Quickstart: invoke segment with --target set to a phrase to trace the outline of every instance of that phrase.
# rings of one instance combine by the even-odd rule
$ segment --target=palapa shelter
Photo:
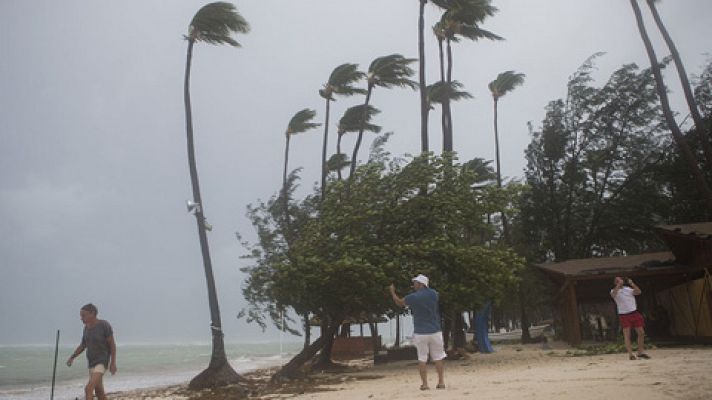
[[[646,332],[653,337],[672,337],[703,342],[712,342],[712,248],[712,223],[695,224],[658,226],[656,230],[667,245],[670,251],[615,257],[589,258],[542,264],[537,266],[559,285],[557,296],[563,339],[574,346],[586,339],[602,339],[615,337],[618,325],[614,304],[609,294],[615,276],[631,277],[641,288],[644,293],[637,298],[639,308],[646,317]]]

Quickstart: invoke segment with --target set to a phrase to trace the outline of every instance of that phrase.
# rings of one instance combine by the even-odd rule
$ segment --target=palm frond
[[[305,132],[309,130],[317,127],[321,125],[320,123],[315,123],[310,121],[316,116],[316,111],[311,109],[303,109],[294,115],[289,122],[286,132],[287,135],[291,135]]]
[[[499,74],[496,79],[489,83],[488,87],[494,99],[498,99],[518,86],[522,85],[524,82],[525,74],[509,70]]]
[[[504,40],[504,38],[496,34],[484,29],[480,28],[476,25],[460,24],[457,32],[454,32],[458,35],[470,40],[475,41],[480,39],[497,40]]]
[[[411,58],[406,58],[399,54],[393,54],[377,58],[369,66],[368,78],[369,86],[378,86],[387,88],[396,87],[408,87],[415,90],[418,86],[418,83],[408,78],[414,75],[414,71],[409,65],[418,60]]]
[[[340,65],[333,70],[327,82],[322,90],[320,90],[320,95],[325,98],[333,99],[332,95],[335,94],[343,96],[351,96],[357,94],[365,94],[367,90],[354,87],[353,84],[366,77],[365,73],[358,70],[358,64],[345,63],[345,64]]]
[[[335,154],[331,156],[327,162],[327,170],[331,172],[332,171],[342,170],[350,165],[350,162],[346,154],[340,153],[342,154]]]
[[[348,132],[358,132],[361,127],[361,121],[365,121],[364,126],[364,130],[376,133],[380,132],[382,128],[380,126],[370,123],[371,118],[381,112],[380,110],[370,105],[358,105],[348,108],[338,123],[338,132],[341,134]]]
[[[494,15],[499,10],[491,4],[491,0],[449,0],[445,2],[446,4],[446,11],[443,16],[448,19],[458,21],[466,24],[473,25],[483,22],[486,18]]]
[[[233,4],[225,2],[215,2],[203,6],[195,15],[191,21],[187,38],[189,40],[200,41],[215,45],[228,44],[235,47],[241,46],[236,40],[232,38],[232,33],[247,33],[250,29],[248,22],[239,13]]]
[[[453,101],[457,101],[459,100],[473,98],[471,94],[465,91],[459,90],[463,88],[463,86],[460,82],[456,81],[449,82],[443,81],[439,81],[427,87],[427,97],[430,104],[436,103],[441,104],[448,100]]]

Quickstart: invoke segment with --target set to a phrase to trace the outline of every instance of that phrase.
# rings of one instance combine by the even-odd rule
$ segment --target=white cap
[[[426,286],[426,288],[429,284],[429,278],[426,276],[422,274],[419,274],[419,275],[413,278],[412,277],[412,281],[415,281],[420,283]]]

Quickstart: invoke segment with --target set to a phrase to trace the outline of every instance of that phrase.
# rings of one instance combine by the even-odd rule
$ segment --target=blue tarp
[[[475,314],[474,321],[474,331],[480,353],[490,353],[494,352],[488,336],[488,318],[492,308],[491,301],[487,301],[480,311]]]

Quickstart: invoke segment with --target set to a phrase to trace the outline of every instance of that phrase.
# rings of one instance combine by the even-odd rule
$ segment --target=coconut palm
[[[457,81],[448,82],[446,81],[440,81],[428,86],[428,102],[431,109],[433,104],[435,103],[443,105],[449,104],[453,101],[459,101],[457,100],[472,98],[472,96],[467,92],[458,90],[462,88],[462,84]],[[447,130],[449,127],[449,122],[446,113],[443,111],[442,116],[443,131]],[[452,148],[452,136],[447,135],[443,138],[451,142],[444,143],[444,147]]]
[[[326,103],[323,143],[322,154],[321,197],[323,201],[325,195],[326,183],[326,178],[328,173],[327,162],[327,152],[330,109],[330,102],[335,100],[333,95],[350,96],[357,94],[365,94],[366,90],[359,88],[355,88],[353,84],[364,78],[366,74],[358,70],[358,65],[346,63],[335,68],[332,72],[327,82],[319,92],[320,96],[325,99]]]
[[[287,229],[289,229],[288,196],[287,190],[288,176],[289,153],[291,137],[297,134],[302,133],[320,126],[322,124],[311,122],[316,115],[316,111],[311,109],[303,109],[295,114],[290,120],[285,131],[285,140],[286,138],[284,157],[283,178],[282,195],[284,203],[284,216]]]
[[[425,30],[424,13],[427,0],[419,0],[418,38],[419,64],[419,85],[421,112],[421,153],[429,152],[428,126],[429,106],[427,100],[426,74],[424,34]],[[445,0],[430,0],[435,4],[442,7]]]
[[[448,0],[443,3],[446,10],[440,21],[433,29],[438,39],[440,49],[441,79],[448,82],[452,82],[453,56],[451,43],[460,41],[462,37],[474,41],[481,39],[503,40],[503,38],[487,30],[480,28],[479,25],[488,17],[493,15],[498,11],[496,7],[492,6],[490,0]],[[443,114],[443,152],[453,152],[453,128],[450,104],[447,100],[442,104]],[[447,68],[446,73],[442,47],[444,40],[446,44],[447,60]]]
[[[683,159],[687,162],[689,170],[702,194],[708,211],[712,213],[712,191],[706,181],[701,171],[696,157],[690,148],[685,137],[676,122],[669,101],[659,64],[655,52],[643,21],[642,14],[639,6],[637,0],[630,0],[636,20],[637,25],[647,53],[656,84],[656,90],[660,99],[664,117],[673,137],[679,148]]]
[[[512,71],[506,71],[499,74],[496,79],[489,83],[488,87],[492,95],[494,104],[494,131],[495,137],[496,159],[497,186],[502,187],[500,161],[500,154],[498,128],[498,102],[500,98],[524,83],[525,74]]]
[[[339,122],[338,127],[337,152],[332,158],[332,165],[336,170],[339,181],[342,180],[341,169],[350,164],[345,155],[341,150],[341,140],[346,133],[353,132],[358,132],[361,134],[365,131],[376,133],[380,133],[382,128],[380,126],[370,123],[371,119],[376,115],[380,113],[380,110],[368,104],[353,106],[346,110]]]
[[[406,58],[398,53],[377,58],[370,64],[367,76],[367,91],[364,106],[368,107],[373,89],[376,87],[391,88],[396,87],[408,87],[412,89],[416,88],[417,84],[409,78],[415,73],[409,66],[415,59]],[[359,132],[351,160],[350,177],[353,176],[356,166],[358,153],[362,139],[368,113],[362,113],[362,119]]]
[[[233,4],[222,2],[215,2],[204,6],[195,15],[191,21],[188,33],[185,37],[188,43],[184,85],[184,97],[186,121],[187,149],[190,175],[193,197],[193,202],[198,205],[194,208],[207,285],[210,313],[211,317],[212,353],[208,368],[192,379],[189,386],[192,390],[225,385],[237,382],[242,378],[232,368],[227,361],[224,345],[219,308],[207,238],[204,212],[205,208],[201,198],[194,147],[192,115],[190,96],[190,76],[193,48],[196,42],[203,42],[214,45],[220,45],[227,44],[234,47],[239,47],[239,43],[231,35],[235,33],[246,33],[250,30],[247,21],[238,13]]]
[[[712,133],[710,129],[705,129],[705,125],[694,96],[691,87],[685,68],[678,51],[658,12],[656,4],[660,0],[646,0],[653,16],[654,20],[664,39],[674,61],[683,90],[686,101],[697,130],[709,168],[712,168]]]

